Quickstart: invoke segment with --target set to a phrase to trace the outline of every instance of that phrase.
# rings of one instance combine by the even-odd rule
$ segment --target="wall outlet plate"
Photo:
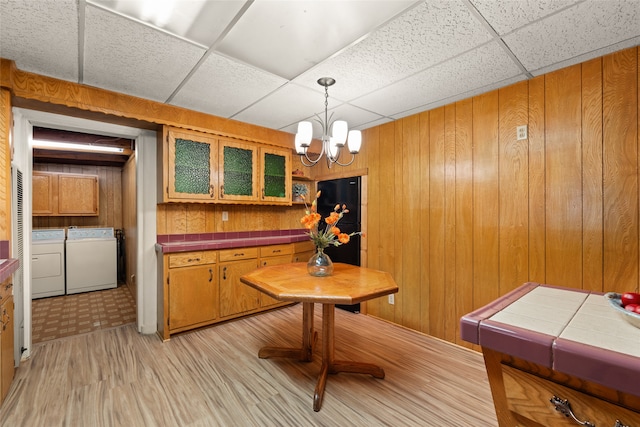
[[[525,140],[528,138],[527,131],[527,125],[517,126],[517,140]]]

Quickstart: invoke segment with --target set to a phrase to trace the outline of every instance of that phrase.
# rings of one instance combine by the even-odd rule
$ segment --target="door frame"
[[[33,149],[32,137],[34,126],[88,133],[95,133],[136,140],[134,155],[136,160],[137,238],[137,266],[136,270],[137,292],[136,298],[137,302],[136,324],[139,333],[150,334],[157,332],[156,316],[157,308],[157,259],[155,250],[156,238],[156,178],[156,157],[157,153],[156,132],[148,130],[118,125],[74,117],[14,107],[12,111],[14,120],[13,135],[15,155],[11,163],[22,171],[24,177],[23,188],[23,260],[30,260],[24,262],[23,275],[22,301],[15,301],[22,306],[22,319],[16,319],[15,324],[24,323],[22,360],[30,357],[32,344],[31,282],[31,267],[32,193]],[[12,214],[12,223],[16,220]],[[11,242],[14,247],[18,242]]]

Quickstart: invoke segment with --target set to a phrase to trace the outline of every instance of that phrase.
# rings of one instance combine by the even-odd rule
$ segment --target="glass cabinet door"
[[[168,186],[167,191],[169,200],[180,201],[199,200],[197,201],[216,200],[216,187],[217,177],[215,173],[216,169],[217,149],[217,140],[206,135],[193,132],[183,132],[170,130],[168,134],[168,152],[169,156],[168,169]]]
[[[291,202],[291,164],[289,152],[272,148],[262,147],[260,150],[260,167],[261,189],[261,201],[287,203]]]
[[[224,140],[220,140],[220,147],[219,170],[218,175],[220,183],[220,200],[225,201],[257,201],[258,190],[257,173],[257,148],[252,145],[234,141]]]

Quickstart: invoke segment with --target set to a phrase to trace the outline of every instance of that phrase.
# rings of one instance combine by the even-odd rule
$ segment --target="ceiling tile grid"
[[[78,81],[78,12],[76,0],[49,0],[35,1],[13,0],[0,0],[0,57],[15,60],[23,70],[69,81]]]
[[[414,2],[408,1],[256,1],[247,11],[216,48],[224,54],[291,80],[306,70],[324,60],[382,24],[388,17],[400,12]]]
[[[591,1],[580,3],[544,20],[535,22],[504,37],[504,41],[527,69],[533,73],[537,70],[565,60],[577,57],[584,54],[640,35],[640,3],[636,0],[609,0],[605,1]]]
[[[352,126],[361,129],[436,107],[614,51],[640,44],[640,0],[396,0],[292,1],[240,0],[236,1],[178,0],[169,23],[146,20],[141,7],[146,0],[0,0],[0,57],[15,60],[18,69],[76,82],[294,133],[297,122],[324,112],[324,89],[316,83],[319,77],[330,76],[338,82],[329,88],[329,110]],[[152,3],[154,11],[168,2]]]
[[[95,7],[87,6],[86,13],[84,83],[91,85],[156,101],[164,102],[187,75],[205,53],[204,49],[170,35],[158,31],[130,20]]]
[[[363,108],[396,118],[403,117],[405,111],[414,109],[426,104],[433,104],[459,94],[465,94],[479,88],[514,77],[520,73],[519,69],[498,43],[494,41],[450,60],[351,102]]]
[[[193,74],[179,90],[169,103],[198,111],[206,111],[213,115],[225,117],[233,117],[280,87],[288,83],[288,80],[249,66],[240,63],[214,53],[208,55],[201,65],[197,68]]]
[[[585,0],[530,0],[508,1],[484,0],[469,0],[472,5],[476,8],[496,32],[500,35],[504,35],[516,29],[537,21],[583,1]]]
[[[296,83],[313,86],[318,75],[331,75],[341,84],[332,91],[335,97],[348,101],[387,86],[487,42],[491,40],[491,36],[473,16],[462,1],[424,3],[402,15],[361,42],[334,58],[329,59],[319,66],[297,79]]]

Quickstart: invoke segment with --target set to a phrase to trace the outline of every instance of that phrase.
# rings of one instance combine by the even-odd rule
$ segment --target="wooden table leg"
[[[323,312],[322,343],[323,347],[322,352],[322,366],[314,394],[314,411],[319,411],[321,407],[328,375],[342,372],[351,373],[370,374],[376,378],[383,379],[385,375],[384,370],[376,365],[368,363],[345,361],[338,361],[334,360],[334,346],[335,338],[334,334],[335,318],[335,304],[323,304]]]
[[[283,357],[294,358],[299,360],[308,362],[312,360],[313,348],[317,339],[317,334],[314,330],[314,303],[303,303],[302,336],[302,346],[298,348],[268,347],[264,347],[259,350],[258,358]]]

